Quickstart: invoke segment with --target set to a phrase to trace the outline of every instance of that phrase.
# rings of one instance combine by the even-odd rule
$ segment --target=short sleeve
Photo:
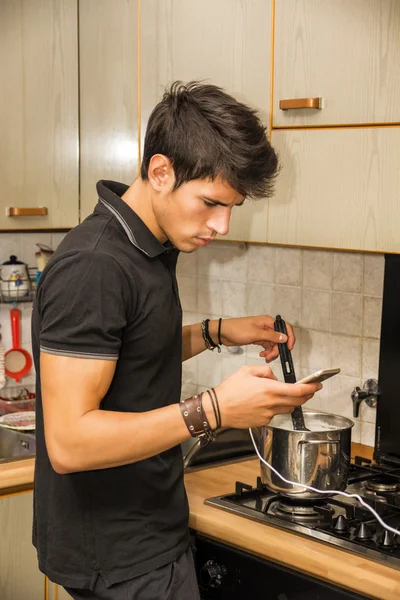
[[[114,360],[118,358],[131,301],[131,291],[127,280],[121,267],[111,255],[93,251],[84,251],[55,260],[43,273],[39,282],[37,297],[40,327],[40,347],[42,352],[74,357]]]

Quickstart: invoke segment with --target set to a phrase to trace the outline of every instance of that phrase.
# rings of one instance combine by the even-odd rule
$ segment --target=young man
[[[76,598],[156,600],[195,600],[199,595],[189,546],[187,501],[184,488],[181,443],[195,432],[207,437],[216,426],[245,428],[267,424],[276,413],[288,413],[311,397],[320,386],[278,383],[269,367],[245,367],[221,383],[213,393],[180,404],[181,362],[220,342],[225,345],[259,344],[267,362],[277,356],[277,341],[285,341],[273,329],[273,318],[264,316],[216,321],[182,327],[182,315],[175,273],[178,252],[191,252],[228,232],[231,211],[248,197],[264,197],[270,192],[278,161],[256,114],[213,85],[175,83],[155,108],[148,123],[141,174],[131,186],[101,180],[97,187],[99,201],[92,215],[67,235],[42,274],[38,287],[33,316],[33,348],[37,377],[37,409],[34,538],[41,570]],[[197,409],[203,412],[199,430],[195,430]],[[293,347],[294,335],[289,327],[289,346]],[[210,426],[201,431],[205,419]]]

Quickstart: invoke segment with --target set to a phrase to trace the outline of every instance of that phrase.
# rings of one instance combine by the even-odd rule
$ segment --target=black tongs
[[[296,377],[291,354],[287,342],[283,343],[279,343],[278,345],[280,357],[284,379],[286,383],[296,383]],[[298,430],[309,431],[305,425],[303,412],[301,406],[297,406],[291,414],[293,426],[294,430]],[[285,321],[277,314],[274,326],[275,331],[287,335],[287,331]]]

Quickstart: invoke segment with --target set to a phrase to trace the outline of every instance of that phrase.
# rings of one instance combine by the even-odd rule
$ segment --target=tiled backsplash
[[[0,233],[0,263],[5,262],[11,255],[15,255],[30,267],[36,267],[35,253],[38,249],[35,243],[41,243],[51,247],[54,251],[66,233],[47,233],[39,232],[37,233]],[[31,352],[31,324],[32,302],[19,302],[18,307],[21,311],[20,342],[23,348]],[[0,331],[2,338],[2,343],[7,351],[12,346],[10,316],[9,314],[13,304],[7,303],[3,304],[0,303]],[[30,374],[17,384],[14,380],[6,378],[6,387],[14,387],[33,386],[35,382],[35,374],[33,366]]]
[[[309,402],[307,406],[353,418],[350,392],[369,377],[377,378],[384,265],[383,255],[311,250],[233,243],[216,242],[192,254],[181,254],[178,264],[178,276],[185,323],[195,323],[205,318],[234,317],[262,314],[280,315],[294,325],[297,342],[292,353],[298,378],[309,374],[318,369],[340,366],[341,374],[324,383],[324,389]],[[224,348],[221,353],[207,351],[183,364],[183,395],[188,396],[216,385],[244,364],[266,364],[258,355],[260,349],[255,346],[237,349],[235,355]],[[37,233],[15,234],[0,234],[0,262],[4,262],[13,253],[30,266],[35,266],[36,242],[47,244],[55,250],[65,233]],[[360,408],[360,416],[355,422],[352,439],[373,447],[376,411],[363,402]],[[21,331],[21,345],[31,352],[30,318],[32,303],[19,303],[22,314]],[[6,349],[11,348],[11,337],[9,311],[12,305],[0,303],[0,320],[2,341]],[[35,376],[33,372],[18,385],[33,385]],[[282,379],[279,360],[271,365],[278,378]],[[7,381],[7,386],[16,384],[12,381]]]
[[[361,386],[368,377],[378,378],[379,342],[382,304],[384,256],[378,255],[218,242],[195,253],[180,256],[178,264],[178,276],[185,323],[194,323],[206,318],[249,316],[259,314],[280,315],[294,325],[297,340],[293,353],[297,377],[302,377],[322,368],[341,367],[341,374],[324,383],[324,388],[308,403],[308,407],[352,418],[352,405],[350,394],[355,386]],[[183,364],[183,395],[187,396],[217,384],[244,364],[266,364],[259,356],[259,347],[238,348],[238,354],[232,354],[226,348],[220,353],[207,351]],[[376,410],[369,408],[363,401],[353,429],[352,440],[373,446],[374,440]],[[279,359],[271,365],[278,378],[283,379]]]

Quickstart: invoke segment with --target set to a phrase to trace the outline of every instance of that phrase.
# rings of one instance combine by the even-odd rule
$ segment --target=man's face
[[[176,190],[159,195],[153,206],[154,212],[159,226],[171,243],[182,252],[190,253],[203,246],[207,246],[217,234],[227,235],[232,208],[243,203],[243,197],[220,177],[213,181],[205,180],[194,180],[183,184]]]

